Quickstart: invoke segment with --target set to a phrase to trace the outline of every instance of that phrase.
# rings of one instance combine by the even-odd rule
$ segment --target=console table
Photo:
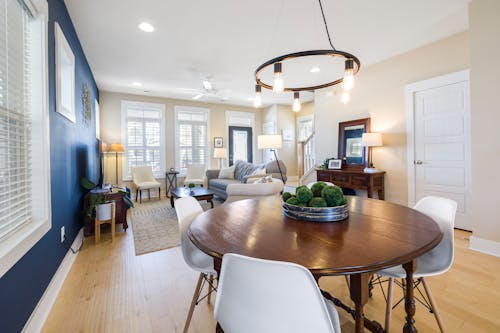
[[[323,181],[330,182],[340,187],[361,190],[366,190],[368,198],[373,198],[374,191],[377,191],[379,200],[385,200],[385,194],[384,179],[385,171],[381,171],[373,173],[366,173],[362,170],[352,170],[346,169],[342,170],[326,169],[317,169],[317,181]]]
[[[111,192],[101,193],[98,195],[106,196],[107,201],[115,201],[116,208],[115,211],[115,224],[122,224],[125,231],[128,227],[127,220],[126,218],[128,206],[123,200],[123,197],[127,195],[126,193],[118,191],[113,191]],[[84,236],[89,236],[95,233],[95,229],[94,231],[95,226],[94,221],[87,217],[86,216],[84,223]],[[83,205],[85,211],[87,207],[90,194],[86,194],[84,198]]]

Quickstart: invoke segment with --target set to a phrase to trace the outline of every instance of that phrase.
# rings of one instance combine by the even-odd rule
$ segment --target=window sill
[[[13,267],[50,229],[51,225],[50,220],[41,220],[33,222],[21,227],[11,235],[0,241],[0,278]]]

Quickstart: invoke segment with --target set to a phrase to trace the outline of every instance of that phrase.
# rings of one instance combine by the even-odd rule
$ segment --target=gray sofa
[[[242,161],[236,161],[234,164],[235,168],[234,179],[220,179],[218,178],[220,170],[207,170],[206,173],[208,189],[214,192],[219,197],[223,199],[227,199],[226,187],[230,184],[246,183],[248,179],[256,176],[250,176],[252,172],[259,168],[266,168],[266,175],[270,175],[274,178],[281,179],[280,173],[278,167],[277,161],[272,161],[265,164],[255,164]],[[286,166],[280,159],[279,163],[283,176],[283,181],[285,184],[287,179],[286,174]]]

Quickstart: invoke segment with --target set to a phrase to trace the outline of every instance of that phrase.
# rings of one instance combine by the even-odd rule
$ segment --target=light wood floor
[[[100,244],[94,245],[93,237],[87,239],[68,276],[44,327],[43,332],[181,332],[198,275],[190,270],[183,261],[179,247],[139,256],[135,256],[131,229],[126,232],[118,232],[115,244],[110,243],[109,235],[104,234]],[[469,232],[455,231],[456,255],[454,265],[448,273],[428,280],[442,314],[448,332],[500,332],[500,280],[498,276],[500,269],[500,259],[469,250],[468,245]],[[197,306],[194,314],[190,332],[214,332],[213,306],[208,306],[206,301]],[[329,277],[320,279],[321,287],[349,303],[346,285],[343,277]],[[381,291],[377,289],[365,308],[368,317],[383,322],[385,305]],[[416,325],[420,332],[439,332],[434,317],[421,306],[417,306]],[[402,332],[404,307],[399,305],[393,312],[392,332]],[[343,332],[353,332],[353,323],[340,309]]]

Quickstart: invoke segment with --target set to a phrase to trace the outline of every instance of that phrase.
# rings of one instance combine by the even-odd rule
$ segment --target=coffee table
[[[213,198],[214,192],[202,187],[196,187],[191,190],[186,187],[178,187],[170,190],[170,198],[171,206],[174,207],[174,199],[186,197],[195,197],[198,201],[205,200],[211,204],[211,208],[214,208]]]

